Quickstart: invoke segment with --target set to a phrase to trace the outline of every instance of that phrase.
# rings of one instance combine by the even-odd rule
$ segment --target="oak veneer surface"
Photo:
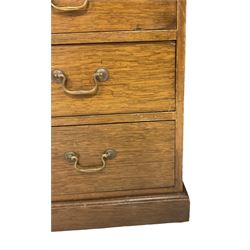
[[[75,97],[65,94],[60,84],[52,83],[52,116],[67,116],[93,114],[127,113],[159,111],[175,111],[175,42],[144,42],[142,43],[133,43],[74,45],[52,46],[52,68],[63,70],[67,76],[68,80],[67,87],[72,90],[79,90],[83,89],[87,90],[93,88],[93,84],[91,80],[93,74],[98,68],[103,67],[108,69],[110,76],[109,80],[100,84],[97,94],[87,97],[85,96]]]
[[[109,80],[101,84],[96,95],[74,97],[64,93],[61,85],[52,82],[52,231],[171,222],[180,222],[189,220],[189,198],[183,186],[182,173],[183,136],[184,88],[186,0],[89,0],[88,9],[81,11],[63,13],[52,9],[52,69],[60,69],[65,72],[68,80],[68,88],[72,90],[91,89],[93,85],[90,80],[97,68],[103,67],[109,70]],[[101,162],[101,154],[108,148],[116,149],[117,157],[107,161],[107,167],[99,172],[88,174],[79,173],[64,157],[64,152],[75,151],[80,155],[80,164],[85,167],[99,166]],[[58,6],[80,5],[84,0],[53,0]]]
[[[175,120],[176,118],[176,112],[154,112],[150,113],[140,113],[122,114],[100,115],[75,116],[73,117],[56,117],[52,119],[52,126],[64,126],[85,125],[109,124],[116,123],[121,123],[138,122],[159,121],[168,121]]]
[[[52,206],[52,230],[57,231],[62,230],[91,229],[89,228],[104,227],[125,226],[157,223],[178,222],[188,221],[189,217],[189,200],[188,195],[185,190],[184,192],[180,193],[150,196],[143,196],[109,199],[105,199],[89,201],[63,202],[54,203]]]
[[[100,43],[123,42],[137,42],[142,41],[140,42],[147,41],[175,41],[177,37],[177,30],[152,30],[148,31],[128,31],[106,32],[98,32],[76,33],[52,34],[52,45],[73,44],[86,44]]]
[[[176,29],[176,11],[177,5],[175,0],[107,0],[89,0],[89,4],[86,10],[73,12],[62,12],[52,9],[52,33],[62,33],[85,32],[107,31],[136,30],[145,30]],[[83,0],[54,0],[54,3],[60,6],[77,6],[82,4]]]
[[[177,16],[178,14],[177,30],[178,28],[177,37],[178,37],[176,47],[176,160],[175,164],[177,175],[181,177],[178,179],[178,183],[175,185],[181,187],[183,186],[182,176],[183,164],[183,132],[184,110],[184,91],[185,69],[185,34],[186,12],[186,0],[179,0],[178,3]]]
[[[52,132],[52,194],[53,200],[65,200],[64,195],[68,199],[74,199],[74,195],[85,194],[84,197],[89,193],[96,193],[127,190],[138,190],[174,186],[175,176],[174,160],[175,138],[175,121],[162,121],[160,122],[145,122],[114,124],[58,127],[53,127]],[[87,167],[101,165],[101,155],[105,150],[110,148],[116,150],[117,154],[116,158],[107,161],[107,167],[100,172],[88,174],[84,174],[77,172],[73,165],[67,162],[64,157],[64,153],[70,151],[76,151],[80,156],[80,164]]]

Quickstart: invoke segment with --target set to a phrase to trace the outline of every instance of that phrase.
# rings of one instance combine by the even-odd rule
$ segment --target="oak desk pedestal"
[[[185,0],[180,0],[52,0],[52,7],[52,231],[107,227],[185,221],[189,220],[189,199],[182,180],[184,72],[185,36]]]

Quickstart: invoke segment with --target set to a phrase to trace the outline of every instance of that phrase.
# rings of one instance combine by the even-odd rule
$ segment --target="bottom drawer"
[[[157,122],[144,122],[109,124],[69,126],[52,128],[52,200],[71,200],[90,197],[93,193],[97,194],[99,193],[101,197],[105,196],[105,192],[122,191],[131,191],[131,194],[136,194],[136,190],[162,188],[173,187],[175,180],[175,121],[159,121]],[[116,152],[110,160],[108,155],[103,155],[104,151],[108,149],[112,149]],[[64,157],[66,152],[75,152],[77,157],[71,157],[71,162]],[[87,172],[94,169],[95,171],[91,172]],[[67,156],[72,156],[72,154],[67,154]]]

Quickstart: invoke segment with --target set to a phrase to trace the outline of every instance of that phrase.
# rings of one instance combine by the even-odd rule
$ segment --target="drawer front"
[[[72,200],[81,197],[88,198],[88,194],[95,193],[105,194],[105,192],[120,191],[130,191],[136,194],[136,190],[173,187],[175,179],[175,167],[174,163],[175,149],[175,121],[162,121],[160,122],[143,122],[77,126],[71,127],[52,127],[52,194],[53,200]],[[74,165],[75,161],[69,162],[65,159],[65,153],[74,151],[77,154],[78,160],[76,167],[81,169],[88,170],[103,166],[101,156],[106,149],[110,149],[115,150],[116,156],[112,159],[105,159],[106,166],[104,169],[90,173],[83,173],[78,171]]]
[[[74,45],[52,46],[52,69],[59,69],[63,71],[66,77],[66,85],[67,89],[75,91],[82,90],[92,90],[97,86],[93,79],[94,73],[100,68],[106,68],[109,74],[109,78],[104,82],[98,82],[98,90],[90,95],[84,95],[66,94],[62,82],[58,83],[54,80],[52,82],[52,116],[64,116],[94,114],[128,113],[139,112],[164,111],[175,111],[175,42],[147,42],[145,43],[130,43],[83,45]]]
[[[101,31],[124,31],[139,30],[176,29],[176,0],[128,0],[124,1],[118,0],[53,0],[52,3],[59,7],[72,7],[83,6],[82,9],[74,11],[68,11],[58,10],[52,7],[52,33],[90,32]],[[84,6],[85,1],[87,4]]]

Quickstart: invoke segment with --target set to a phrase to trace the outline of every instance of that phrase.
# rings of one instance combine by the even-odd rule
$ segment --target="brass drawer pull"
[[[56,69],[52,70],[52,81],[54,81],[57,83],[62,84],[62,85],[64,92],[70,95],[93,95],[97,93],[99,85],[100,82],[104,82],[108,80],[109,76],[109,74],[107,70],[103,68],[100,68],[96,70],[92,77],[93,84],[94,82],[94,86],[92,89],[88,90],[80,90],[74,91],[67,88],[67,78],[65,74],[62,70]]]
[[[51,5],[54,9],[65,12],[76,11],[81,10],[85,10],[87,8],[89,0],[84,0],[84,1],[81,5],[77,6],[57,6],[54,2],[54,0],[51,0]]]
[[[74,163],[74,166],[76,170],[82,173],[91,173],[98,172],[102,170],[106,167],[106,160],[110,160],[115,158],[116,156],[116,151],[112,149],[107,149],[101,156],[102,166],[98,167],[82,167],[79,163],[79,156],[77,153],[73,152],[66,152],[65,155],[65,159],[71,163]]]

